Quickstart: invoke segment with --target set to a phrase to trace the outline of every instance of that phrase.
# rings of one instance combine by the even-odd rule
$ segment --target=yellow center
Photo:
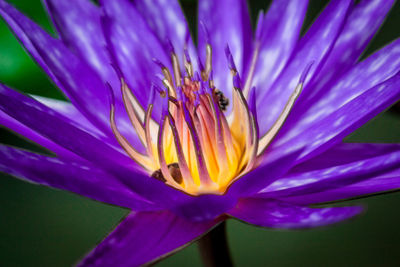
[[[267,134],[259,140],[255,116],[250,110],[240,87],[240,80],[233,61],[229,64],[234,78],[232,94],[232,111],[226,116],[223,111],[228,100],[215,88],[211,75],[211,48],[208,44],[206,65],[199,75],[194,75],[192,66],[189,59],[185,55],[184,60],[187,76],[182,77],[177,57],[173,52],[171,56],[174,76],[160,63],[164,77],[163,82],[166,90],[155,87],[151,88],[158,91],[163,100],[162,114],[159,123],[152,119],[153,103],[145,109],[141,106],[124,81],[122,79],[122,91],[124,103],[128,114],[137,134],[146,148],[146,153],[140,153],[128,143],[116,127],[114,106],[111,110],[111,126],[117,139],[128,155],[145,169],[151,177],[158,179],[175,188],[191,195],[212,194],[223,194],[234,181],[255,167],[257,163],[257,158],[270,142],[282,124],[300,91],[301,85],[297,88],[289,100],[287,105],[275,124]]]

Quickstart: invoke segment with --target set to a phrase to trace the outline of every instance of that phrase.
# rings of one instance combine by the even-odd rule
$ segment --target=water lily
[[[392,6],[393,1],[383,0],[366,1],[332,0],[302,37],[300,32],[308,1],[274,0],[266,13],[260,13],[255,31],[251,30],[248,11],[245,0],[199,0],[198,46],[194,45],[178,1],[154,1],[102,0],[99,6],[84,0],[44,0],[59,36],[54,38],[5,1],[0,0],[0,14],[29,53],[71,102],[24,95],[4,85],[0,86],[0,123],[54,153],[48,156],[2,145],[0,149],[0,170],[29,181],[71,191],[99,201],[127,208],[132,211],[114,231],[83,259],[79,266],[134,266],[156,261],[196,240],[230,217],[263,227],[294,229],[322,226],[345,220],[360,213],[363,208],[356,206],[315,208],[309,206],[400,188],[400,144],[351,144],[342,142],[344,137],[400,99],[400,40],[396,40],[362,61],[358,60]]]

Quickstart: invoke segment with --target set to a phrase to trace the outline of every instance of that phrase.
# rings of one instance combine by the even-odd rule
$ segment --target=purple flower
[[[193,44],[185,19],[177,1],[154,1],[102,0],[100,7],[83,0],[46,0],[46,6],[60,36],[55,39],[3,0],[0,0],[0,13],[28,52],[69,99],[72,103],[21,94],[4,85],[0,85],[0,118],[1,124],[52,151],[55,157],[41,155],[2,145],[0,149],[0,170],[26,180],[74,192],[99,201],[128,208],[133,210],[118,227],[82,261],[81,266],[130,266],[151,262],[188,244],[227,218],[232,217],[260,226],[274,228],[309,228],[335,223],[359,214],[363,208],[357,206],[312,208],[308,205],[333,201],[400,188],[400,144],[358,144],[342,143],[343,138],[400,99],[400,40],[396,40],[361,62],[358,59],[384,19],[394,2],[385,0],[361,1],[357,5],[350,0],[331,1],[304,35],[300,37],[300,31],[307,7],[307,1],[274,0],[266,14],[260,13],[256,30],[252,33],[245,1],[205,0],[199,2],[199,32],[197,49]]]

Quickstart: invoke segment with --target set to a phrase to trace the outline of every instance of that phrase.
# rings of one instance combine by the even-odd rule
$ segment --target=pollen
[[[227,68],[232,74],[233,83],[230,99],[214,86],[212,68],[212,49],[209,43],[206,47],[206,56],[205,65],[195,72],[187,49],[183,54],[183,70],[173,48],[171,54],[172,72],[156,59],[155,63],[161,67],[163,88],[154,84],[151,88],[152,100],[157,92],[162,99],[161,118],[157,121],[152,117],[153,105],[151,98],[146,109],[141,105],[125,82],[121,79],[123,100],[134,130],[146,148],[145,154],[137,151],[118,130],[115,119],[115,107],[111,106],[111,126],[117,140],[128,155],[148,172],[151,179],[157,179],[174,188],[194,196],[205,194],[224,194],[232,183],[257,166],[261,152],[267,147],[283,123],[300,91],[302,82],[297,87],[281,115],[275,124],[265,136],[259,138],[257,120],[255,112],[254,90],[249,90],[249,95],[245,96],[241,87],[241,81],[230,51],[226,48],[226,53],[228,61]],[[228,114],[227,109],[231,102],[232,106]]]

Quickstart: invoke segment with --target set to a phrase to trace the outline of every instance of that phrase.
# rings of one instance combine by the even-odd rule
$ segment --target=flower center
[[[128,143],[116,127],[114,106],[111,110],[111,126],[117,139],[128,155],[145,169],[151,177],[160,180],[173,187],[191,195],[212,194],[224,194],[227,189],[233,182],[256,166],[257,158],[272,139],[284,121],[300,90],[297,87],[287,106],[274,126],[264,137],[259,140],[255,113],[251,112],[254,108],[249,107],[241,89],[241,82],[230,51],[226,49],[229,67],[233,76],[232,103],[232,111],[228,114],[224,113],[230,101],[214,85],[211,68],[212,60],[212,53],[211,46],[207,45],[207,54],[205,66],[200,68],[200,72],[194,72],[188,52],[184,51],[184,60],[185,74],[182,75],[177,55],[172,49],[171,56],[173,75],[160,61],[154,60],[161,68],[163,75],[162,79],[165,89],[153,84],[152,89],[152,100],[156,90],[162,98],[162,106],[161,117],[158,122],[152,119],[153,101],[145,109],[141,106],[124,81],[122,79],[122,91],[124,103],[128,114],[137,134],[146,148],[146,153],[140,153]]]

